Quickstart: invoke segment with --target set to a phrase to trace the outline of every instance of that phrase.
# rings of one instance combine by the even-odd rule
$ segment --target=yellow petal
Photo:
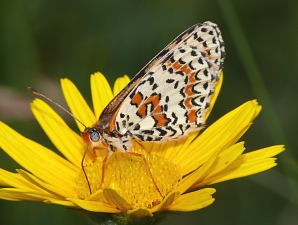
[[[276,164],[275,162],[276,158],[269,158],[277,154],[278,154],[284,150],[284,145],[278,145],[269,147],[242,155],[232,164],[227,168],[214,176],[209,178],[205,180],[201,183],[195,186],[195,188],[212,184],[228,180],[242,177],[258,173],[269,169],[275,166]]]
[[[148,144],[147,143],[147,142],[142,143],[142,145],[145,144],[145,149],[148,149],[148,153],[149,151],[151,154],[159,156],[159,157],[167,159],[172,162],[172,155],[179,151],[180,147],[179,142],[175,141],[170,141],[168,142],[158,143],[148,142]],[[151,144],[150,148],[147,147],[149,143],[150,144]]]
[[[103,190],[101,189],[97,191],[96,192],[91,194],[89,198],[86,200],[91,201],[101,201],[101,202],[105,201],[104,195],[103,194]]]
[[[216,150],[220,152],[226,149],[233,144],[240,138],[239,133],[243,134],[243,130],[247,128],[260,111],[260,107],[254,99],[253,101],[249,101],[232,111],[228,113],[210,126],[196,139],[192,142],[188,148],[183,151],[183,153],[185,156],[184,160],[179,163],[183,169],[182,174],[187,174],[192,171],[196,169],[198,165],[202,165]],[[237,136],[237,139],[234,138]]]
[[[151,209],[151,212],[155,212],[163,210],[171,206],[176,199],[180,198],[180,192],[173,192],[169,194],[162,200],[162,202],[161,203]]]
[[[91,126],[92,125],[96,122],[96,118],[94,114],[80,93],[76,87],[69,79],[65,78],[66,79],[61,79],[61,85],[64,96],[67,103],[73,115],[81,121],[87,126]],[[78,126],[80,131],[82,131],[86,128],[76,120],[75,120]]]
[[[40,202],[49,196],[38,194],[40,193],[34,193],[27,190],[18,189],[10,188],[1,188],[0,191],[0,199],[12,201],[20,201],[24,200],[33,201],[38,201]]]
[[[94,201],[88,201],[72,198],[67,198],[67,200],[71,201],[77,205],[81,208],[87,210],[87,211],[96,212],[113,213],[119,213],[122,212],[118,209],[114,207],[112,207],[108,204],[100,202]]]
[[[130,215],[135,218],[143,218],[147,216],[153,217],[153,214],[149,211],[151,210],[140,208],[136,209],[133,209],[128,211],[127,214]]]
[[[26,190],[37,191],[43,191],[35,185],[34,185],[30,182],[29,182],[25,179],[19,174],[12,173],[7,171],[0,168],[0,186],[13,187],[20,189]]]
[[[117,78],[117,79],[114,85],[113,90],[114,96],[115,96],[128,84],[130,80],[128,76],[126,75],[122,76],[124,77]]]
[[[72,130],[69,127],[61,117],[46,103],[39,99],[35,99],[31,104],[31,109],[35,117],[38,121],[47,135],[55,146],[72,164],[76,165],[77,169],[81,167],[81,160],[84,150],[84,144],[81,137],[76,133]],[[90,154],[88,157],[91,158]]]
[[[103,191],[103,193],[107,202],[111,205],[115,206],[123,212],[127,212],[128,210],[132,209],[132,206],[128,203],[114,190],[110,188],[105,188]]]
[[[18,173],[28,181],[45,191],[57,198],[72,197],[77,197],[77,195],[75,191],[70,189],[65,189],[63,185],[61,186],[56,186],[50,185],[26,172],[23,170],[17,170]]]
[[[214,202],[215,198],[212,198],[212,194],[215,193],[215,189],[211,188],[206,188],[196,191],[181,195],[174,203],[167,208],[167,210],[172,211],[179,211],[184,212],[197,210],[206,207]]]
[[[188,157],[185,153],[185,151],[193,140],[197,137],[198,134],[199,133],[195,132],[190,134],[185,138],[180,140],[170,141],[160,144],[158,143],[153,145],[152,149],[150,152],[154,155],[156,155],[160,157],[165,158],[172,162],[176,164],[178,164],[182,161],[183,161]]]
[[[283,145],[274,145],[276,146],[272,146],[264,148],[257,150],[244,154],[240,157],[239,156],[239,161],[244,160],[242,161],[257,160],[267,158],[274,156],[280,153],[285,150],[285,146]]]
[[[92,74],[91,77],[91,89],[93,105],[95,116],[98,119],[100,115],[103,110],[113,98],[113,94],[109,84],[105,77],[99,72]],[[95,121],[94,119],[93,124]]]
[[[220,153],[212,165],[212,167],[208,165],[208,170],[205,171],[204,175],[200,176],[201,177],[197,176],[197,179],[195,183],[193,183],[193,187],[189,188],[192,189],[196,188],[199,186],[203,186],[199,184],[202,182],[205,183],[205,180],[219,173],[228,167],[233,163],[234,163],[237,158],[241,155],[245,148],[244,149],[244,144],[245,143],[241,142],[232,146],[226,150]],[[205,164],[207,163],[205,163],[197,170],[200,170],[206,167]],[[208,159],[207,164],[210,164],[209,161]]]
[[[77,207],[77,205],[72,202],[68,200],[59,200],[51,198],[47,198],[47,199],[43,201],[44,203],[49,204],[55,204],[64,206],[69,207]]]
[[[25,138],[10,128],[6,125],[0,122],[0,145],[3,150],[19,164],[21,165],[36,176],[45,181],[53,185],[62,186],[66,189],[72,190],[75,185],[73,178],[76,176],[76,173],[69,162],[57,155],[53,152],[37,143]]]
[[[174,190],[176,191],[180,191],[180,193],[183,193],[196,183],[204,179],[205,178],[207,173],[214,164],[216,160],[218,157],[218,152],[216,152],[209,158],[210,159],[195,171],[188,175],[180,182],[178,187]]]
[[[235,144],[219,154],[218,158],[214,166],[210,172],[205,178],[206,179],[222,171],[235,162],[236,159],[242,154],[245,149],[244,146],[244,142],[240,142],[236,144]]]

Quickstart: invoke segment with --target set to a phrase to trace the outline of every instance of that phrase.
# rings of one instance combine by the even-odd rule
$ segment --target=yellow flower
[[[16,173],[12,173],[0,168],[0,185],[5,187],[0,190],[0,198],[5,200],[18,201],[23,200],[38,201],[82,209],[93,212],[120,213],[136,217],[152,216],[158,211],[191,211],[200,209],[213,203],[215,190],[206,186],[220,182],[253,174],[269,169],[276,165],[274,156],[285,150],[282,145],[272,146],[244,154],[244,143],[236,141],[246,132],[261,109],[255,100],[249,101],[228,113],[206,129],[196,139],[197,133],[193,133],[186,138],[178,141],[160,144],[155,143],[135,143],[132,152],[139,153],[139,155],[116,152],[107,160],[104,175],[102,180],[102,164],[106,151],[95,151],[96,159],[93,152],[90,148],[84,160],[84,169],[87,175],[88,179],[84,176],[81,166],[82,157],[84,153],[85,145],[77,131],[73,131],[45,102],[36,98],[31,104],[31,108],[36,118],[57,149],[66,157],[64,159],[45,147],[20,135],[0,121],[0,147],[25,169],[18,169]],[[97,73],[91,76],[91,85],[94,113],[89,107],[72,82],[67,79],[61,80],[64,95],[72,113],[88,126],[93,125],[104,108],[111,100],[128,82],[129,78],[125,76],[116,81],[113,92],[102,74]],[[213,106],[221,86],[222,78],[217,86],[211,105]],[[84,130],[83,126],[76,121],[80,131]],[[149,167],[152,177],[148,172]],[[92,194],[90,194],[89,183]]]

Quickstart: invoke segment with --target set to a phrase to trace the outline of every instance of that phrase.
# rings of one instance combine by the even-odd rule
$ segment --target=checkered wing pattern
[[[114,111],[116,115],[109,122],[115,123],[109,127],[121,135],[128,135],[135,139],[143,141],[162,141],[173,140],[184,136],[192,131],[201,129],[204,123],[204,116],[210,105],[210,100],[214,92],[215,86],[219,78],[225,55],[224,44],[219,30],[216,24],[209,22],[192,26],[180,35],[144,67],[131,81],[128,85],[110,105],[103,113],[104,114]]]

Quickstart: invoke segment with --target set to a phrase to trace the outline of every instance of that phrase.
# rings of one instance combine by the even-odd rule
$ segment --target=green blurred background
[[[286,151],[279,156],[277,167],[270,171],[249,177],[230,181],[214,185],[217,190],[214,196],[217,200],[210,206],[196,212],[169,215],[163,224],[242,224],[246,225],[257,224],[298,224],[297,172],[298,146],[297,132],[298,42],[298,1],[277,0],[225,1],[199,1],[193,0],[175,1],[138,1],[134,0],[120,1],[70,1],[64,0],[60,1],[4,0],[0,4],[0,119],[24,135],[49,147],[55,149],[30,113],[29,104],[35,96],[25,90],[27,86],[32,86],[65,106],[60,87],[59,79],[66,77],[73,81],[90,102],[89,74],[99,71],[105,74],[111,84],[120,76],[127,74],[131,77],[175,37],[193,24],[209,20],[219,25],[225,42],[227,56],[224,69],[225,77],[221,93],[207,125],[234,108],[248,100],[256,98],[263,106],[262,112],[248,132],[242,139],[246,141],[247,151],[257,149],[275,144],[286,144]],[[39,224],[87,224],[85,217],[65,207],[33,202],[12,202],[0,200],[0,225]],[[21,167],[0,150],[0,167],[12,171]],[[69,124],[75,128],[75,122],[59,110]]]

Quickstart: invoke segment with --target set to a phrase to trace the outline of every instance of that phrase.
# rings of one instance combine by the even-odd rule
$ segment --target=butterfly
[[[109,151],[109,155],[116,151],[129,152],[132,147],[132,140],[139,142],[162,142],[175,140],[187,136],[190,132],[197,131],[203,128],[204,122],[204,116],[210,106],[210,101],[221,72],[225,55],[224,43],[219,29],[216,24],[209,22],[194,25],[182,33],[169,44],[135,75],[127,85],[106,107],[102,112],[97,122],[91,127],[86,128],[81,134],[82,138],[88,145],[94,148],[102,148],[104,145]]]
[[[133,139],[136,143],[147,142],[164,142],[176,140],[185,137],[191,132],[198,131],[203,128],[205,121],[205,115],[210,105],[210,101],[221,72],[225,55],[224,43],[219,29],[216,24],[209,22],[194,25],[182,33],[169,44],[135,75],[131,80],[115,97],[106,107],[102,112],[97,122],[92,127],[87,127],[77,118],[61,106],[47,97],[28,86],[28,90],[37,95],[44,97],[61,108],[73,117],[85,127],[81,135],[86,144],[86,148],[81,163],[82,169],[87,181],[91,195],[92,194],[87,175],[84,169],[84,159],[89,146],[92,148],[95,156],[95,150],[108,149],[108,154],[104,159],[102,165],[102,185],[104,180],[105,165],[108,158],[116,151],[127,152],[133,155],[142,157],[146,165],[147,171],[159,193],[162,195],[155,181],[144,156],[138,153],[131,152],[132,144]]]

